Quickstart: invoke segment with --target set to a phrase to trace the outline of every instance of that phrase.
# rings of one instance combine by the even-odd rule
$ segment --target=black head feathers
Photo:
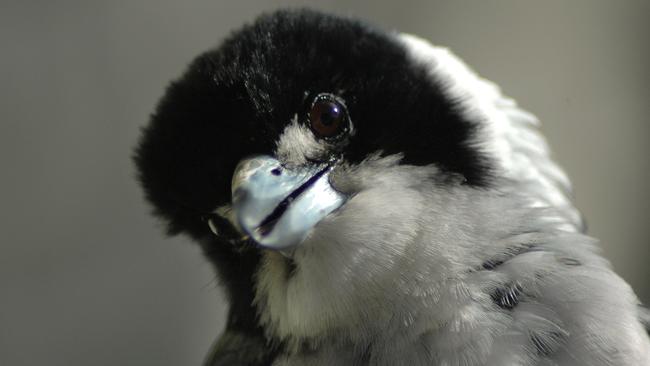
[[[477,126],[461,116],[453,100],[449,100],[423,68],[410,60],[405,49],[396,36],[350,19],[336,17],[307,10],[276,11],[262,16],[253,23],[232,34],[222,45],[201,55],[191,63],[184,75],[170,85],[158,106],[137,147],[135,160],[146,195],[169,225],[170,233],[185,231],[196,236],[207,232],[201,216],[230,201],[230,182],[233,170],[242,158],[255,154],[272,154],[278,137],[291,120],[305,118],[305,106],[313,95],[328,92],[344,100],[356,131],[342,153],[348,162],[357,164],[372,153],[403,154],[403,164],[424,165],[435,164],[444,171],[463,176],[469,185],[486,185],[489,168],[487,161],[470,142]]]

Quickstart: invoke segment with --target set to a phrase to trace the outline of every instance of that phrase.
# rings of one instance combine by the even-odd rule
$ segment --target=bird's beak
[[[316,224],[344,203],[346,199],[344,195],[333,189],[329,182],[329,174],[332,168],[331,163],[290,169],[285,167],[275,158],[268,156],[258,156],[241,161],[236,168],[232,180],[232,208],[238,229],[256,241],[259,245],[271,249],[287,249],[301,243]]]

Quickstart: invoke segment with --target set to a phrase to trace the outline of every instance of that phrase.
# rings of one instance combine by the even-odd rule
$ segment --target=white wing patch
[[[566,217],[568,224],[566,229],[574,231],[582,229],[582,220],[570,199],[571,185],[569,179],[561,168],[551,160],[549,149],[544,138],[537,130],[539,122],[534,115],[518,107],[514,100],[502,94],[497,85],[480,77],[462,61],[445,48],[433,46],[427,41],[412,35],[400,34],[399,38],[405,45],[413,60],[427,68],[432,78],[445,87],[444,91],[453,100],[458,102],[465,117],[476,122],[483,128],[475,143],[496,161],[502,177],[522,183],[530,189],[529,196],[537,198],[537,205],[554,207]]]

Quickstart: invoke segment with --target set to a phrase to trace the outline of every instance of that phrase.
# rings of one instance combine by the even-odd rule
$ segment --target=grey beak
[[[262,246],[272,249],[286,249],[301,243],[315,225],[345,202],[345,196],[332,188],[329,182],[330,164],[315,166],[287,169],[275,158],[268,156],[258,156],[240,161],[234,173],[232,183],[232,209],[240,231],[249,236]]]

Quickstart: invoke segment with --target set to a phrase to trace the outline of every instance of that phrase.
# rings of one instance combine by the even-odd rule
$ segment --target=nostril
[[[271,173],[276,176],[280,176],[282,172],[281,168],[279,167],[273,169],[272,168]]]

